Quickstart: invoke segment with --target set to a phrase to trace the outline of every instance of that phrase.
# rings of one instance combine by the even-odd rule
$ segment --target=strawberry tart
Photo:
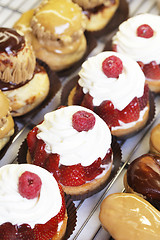
[[[62,186],[65,193],[74,196],[88,196],[104,184],[110,175],[112,169],[113,155],[111,145],[111,134],[108,127],[100,117],[89,109],[79,106],[69,106],[60,108],[52,112],[45,114],[43,122],[35,127],[28,133],[27,140],[28,147],[27,162],[43,167],[52,173],[57,180]]]
[[[119,137],[123,137],[129,134],[134,133],[143,127],[146,123],[148,119],[150,107],[149,98],[149,89],[147,84],[145,84],[145,77],[138,63],[126,55],[110,51],[105,51],[93,57],[88,58],[88,60],[83,63],[82,68],[79,73],[79,79],[77,84],[71,91],[68,98],[68,105],[80,105],[89,108],[98,114],[107,124],[111,130],[112,135]]]
[[[9,164],[0,168],[0,232],[1,240],[13,239],[40,240],[40,239],[47,240],[53,240],[62,239],[65,233],[67,224],[67,213],[65,203],[64,194],[61,186],[57,182],[53,176],[47,171],[41,167],[29,164]]]
[[[128,54],[132,58],[138,62],[142,69],[144,73],[146,78],[146,82],[147,82],[151,91],[158,93],[160,92],[160,59],[159,55],[160,51],[159,43],[160,37],[160,33],[159,26],[160,16],[146,13],[144,13],[135,16],[122,23],[119,27],[119,29],[115,35],[112,40],[113,49],[119,53]]]

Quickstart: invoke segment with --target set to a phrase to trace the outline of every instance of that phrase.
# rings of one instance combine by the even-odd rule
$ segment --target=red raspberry
[[[154,32],[152,28],[148,25],[146,24],[142,24],[144,25],[140,25],[137,29],[137,36],[140,37],[147,38],[151,38],[152,37]]]
[[[120,58],[117,57],[113,55],[114,56],[111,56],[105,59],[102,64],[102,68],[105,75],[109,78],[118,78],[119,76],[120,73],[121,75],[123,68],[123,64]]]
[[[91,113],[84,111],[77,111],[77,112],[73,114],[72,119],[72,124],[73,128],[77,130],[79,132],[84,131],[88,131],[92,129],[94,127],[95,123],[95,116]]]
[[[19,192],[21,196],[28,199],[32,199],[39,196],[39,195],[41,188],[42,183],[40,178],[37,174],[27,171],[26,171],[19,177],[18,188]]]

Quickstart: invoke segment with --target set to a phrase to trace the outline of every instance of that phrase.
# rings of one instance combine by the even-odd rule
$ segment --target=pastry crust
[[[144,127],[147,122],[149,117],[149,113],[150,107],[148,102],[147,107],[147,109],[143,117],[142,121],[137,122],[135,125],[129,128],[123,129],[124,128],[113,130],[112,128],[111,131],[112,135],[119,137],[123,137],[124,136],[132,133],[136,131],[138,131],[142,128]],[[74,87],[71,91],[68,97],[68,106],[73,105],[73,98],[76,92],[76,87]]]
[[[12,110],[11,112],[12,116],[20,116],[25,114],[30,111],[41,103],[46,97],[49,91],[49,79],[47,73],[44,71],[40,71],[42,72],[35,73],[33,78],[27,83],[22,86],[23,87],[16,88],[12,90],[6,91],[4,91],[4,93],[8,98],[10,101],[10,106]]]
[[[156,125],[152,130],[150,136],[150,152],[155,153],[159,155],[160,155],[160,141],[159,143],[160,135],[160,124]]]
[[[89,12],[89,16],[87,22],[86,30],[91,31],[98,31],[104,28],[108,23],[111,19],[115,13],[119,5],[119,0],[115,0],[115,2],[116,3],[112,4],[112,1],[107,1],[110,2],[109,5],[103,5],[103,6],[99,11],[95,12]]]
[[[67,222],[68,216],[67,215],[67,211],[66,209],[64,220],[63,218],[63,222],[61,226],[59,231],[52,237],[52,240],[61,240],[65,234],[67,226]]]
[[[151,91],[155,93],[159,93],[160,91],[160,80],[150,80],[146,79],[146,83],[147,83]]]
[[[76,195],[78,196],[86,194],[89,192],[94,190],[98,188],[106,182],[110,175],[111,174],[112,166],[113,161],[111,161],[110,165],[106,172],[102,177],[95,179],[80,186],[73,187],[69,186],[63,186],[62,184],[62,187],[65,193],[71,195]],[[27,151],[27,155],[26,157],[27,163],[31,164],[32,162],[31,156],[29,152],[30,151]]]

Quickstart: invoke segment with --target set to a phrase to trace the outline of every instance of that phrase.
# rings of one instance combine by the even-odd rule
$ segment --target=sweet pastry
[[[63,107],[52,112],[48,113],[44,116],[44,121],[28,133],[27,140],[28,147],[27,162],[46,168],[49,171],[53,173],[57,181],[61,183],[64,190],[67,194],[78,196],[84,196],[84,194],[89,194],[93,191],[101,187],[106,181],[110,175],[112,167],[113,155],[111,145],[111,134],[109,129],[105,123],[100,117],[90,110],[80,106],[70,106],[66,107]]]
[[[99,217],[102,225],[110,234],[115,240],[136,240],[134,239],[143,240],[158,240],[160,235],[160,212],[152,206],[152,205],[142,198],[134,194],[128,193],[115,193],[106,197],[101,204]]]
[[[12,116],[20,116],[30,111],[41,103],[46,97],[49,91],[49,79],[47,74],[45,70],[36,63],[36,59],[33,51],[31,46],[29,46],[23,35],[22,35],[13,29],[7,28],[0,28],[0,81],[0,88],[10,101],[11,112]]]
[[[87,19],[86,30],[91,31],[91,32],[98,31],[104,28],[108,23],[114,15],[119,5],[119,0],[114,0],[116,1],[110,0],[73,0],[73,2],[77,3],[83,10],[84,15],[88,18]]]
[[[150,152],[153,153],[160,155],[160,145],[159,141],[160,137],[160,124],[157,124],[152,130],[150,134],[150,139],[149,143],[150,147]]]
[[[129,166],[125,175],[124,176],[124,184],[126,191],[127,192],[136,193],[150,202],[157,208],[160,210],[160,157],[152,154],[144,154],[133,161]]]
[[[65,204],[64,194],[61,186],[57,182],[53,176],[47,171],[41,167],[29,164],[9,164],[0,168],[0,210],[1,214],[0,223],[0,235],[2,240],[11,239],[36,239],[57,240],[62,239],[65,233],[67,224],[67,212]]]
[[[160,90],[160,70],[159,66],[160,62],[160,56],[159,58],[160,49],[159,45],[160,33],[158,23],[160,19],[160,16],[152,14],[147,13],[143,13],[130,18],[126,21],[119,25],[119,29],[115,35],[112,40],[113,48],[116,51],[120,53],[127,54],[132,58],[138,62],[142,69],[145,75],[146,79],[146,83],[148,83],[150,90],[159,94]]]
[[[70,0],[45,0],[35,9],[27,12],[23,14],[19,20],[14,24],[14,28],[15,28],[23,32],[32,46],[35,52],[36,57],[44,62],[48,64],[51,69],[57,71],[65,69],[69,67],[82,58],[86,51],[87,44],[84,34],[86,23],[86,17],[82,13],[81,8]]]
[[[2,91],[0,90],[0,123],[0,150],[7,144],[10,139],[10,138],[14,133],[14,122],[10,112],[9,102],[8,98],[4,95]]]
[[[88,58],[88,60],[83,63],[82,68],[79,73],[79,77],[78,83],[71,91],[68,98],[68,105],[81,105],[90,109],[97,113],[107,124],[111,130],[112,135],[119,137],[125,136],[131,133],[134,133],[143,127],[146,123],[148,119],[150,106],[149,101],[149,90],[148,85],[145,85],[145,77],[137,62],[125,55],[110,51],[105,51],[93,57]]]

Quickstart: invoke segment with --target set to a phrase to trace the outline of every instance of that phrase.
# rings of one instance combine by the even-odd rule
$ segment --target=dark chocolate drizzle
[[[133,191],[141,194],[146,197],[148,201],[152,202],[154,206],[154,200],[156,203],[156,205],[159,205],[158,209],[159,207],[160,209],[160,157],[157,156],[152,154],[145,154],[140,157],[134,160],[130,165],[127,171],[127,180],[128,184],[133,190]],[[159,173],[155,171],[154,172],[153,166],[154,166],[159,169]]]
[[[24,48],[25,44],[25,40],[23,36],[21,36],[18,32],[13,29],[9,28],[0,28],[0,53],[2,53],[4,52],[9,55],[13,54],[14,56],[17,55],[17,52]]]
[[[2,81],[1,79],[0,82],[0,89],[3,91],[7,91],[16,89],[20,87],[21,87],[26,84],[31,80],[32,80],[34,76],[36,73],[45,72],[45,69],[37,63],[36,64],[36,65],[33,76],[31,79],[26,81],[19,84],[15,84],[11,82],[7,83]]]

